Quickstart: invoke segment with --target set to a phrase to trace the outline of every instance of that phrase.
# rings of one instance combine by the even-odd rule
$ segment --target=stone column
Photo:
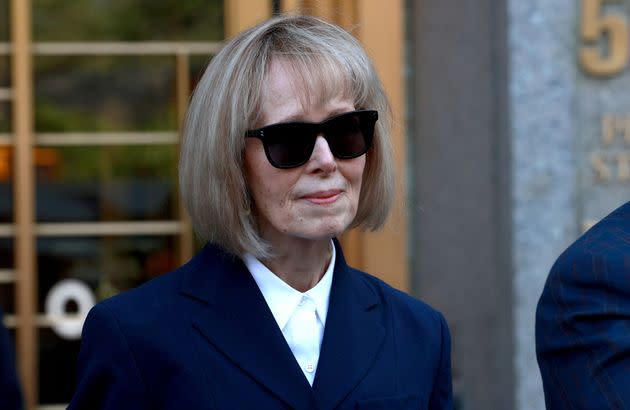
[[[411,199],[408,213],[412,225],[410,247],[413,290],[418,296],[443,312],[448,320],[452,335],[454,383],[458,409],[514,409],[512,291],[510,166],[510,142],[507,112],[507,3],[503,0],[424,0],[412,2],[408,15],[411,94],[409,117]]]

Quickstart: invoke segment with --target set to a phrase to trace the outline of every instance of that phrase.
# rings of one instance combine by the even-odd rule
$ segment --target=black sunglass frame
[[[267,159],[272,166],[282,169],[287,169],[299,167],[305,164],[309,160],[315,145],[317,136],[322,135],[326,140],[333,155],[339,159],[349,159],[356,158],[366,153],[371,147],[373,140],[375,124],[378,119],[378,111],[374,110],[357,110],[346,112],[336,115],[318,123],[304,122],[284,122],[271,124],[261,128],[247,131],[244,137],[259,138],[262,142]],[[306,147],[309,153],[305,158],[290,164],[282,164],[273,159],[269,147],[269,135],[269,131],[282,127],[304,127],[311,128],[307,136],[302,138],[308,138]],[[340,155],[328,139],[335,136],[328,136],[326,131],[330,128],[331,124],[335,124],[341,119],[354,116],[359,118],[359,125],[361,133],[364,139],[365,148],[349,155]],[[364,130],[366,126],[371,131],[369,135],[365,135]],[[368,124],[363,123],[367,120]]]

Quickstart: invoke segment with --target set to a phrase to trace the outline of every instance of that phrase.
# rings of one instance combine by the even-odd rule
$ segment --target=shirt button
[[[305,367],[305,370],[310,373],[312,373],[314,371],[314,367],[312,363],[307,363]]]
[[[298,304],[299,306],[303,306],[306,300],[306,297],[302,297],[299,302]]]

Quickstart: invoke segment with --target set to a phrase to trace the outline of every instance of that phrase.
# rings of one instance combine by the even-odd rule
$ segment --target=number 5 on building
[[[602,15],[603,4],[608,0],[582,0],[581,37],[583,44],[579,54],[580,64],[586,73],[596,76],[611,76],[624,70],[628,62],[629,53],[628,44],[628,25],[626,19],[617,15]],[[607,52],[603,52],[598,45],[601,39],[606,40]]]

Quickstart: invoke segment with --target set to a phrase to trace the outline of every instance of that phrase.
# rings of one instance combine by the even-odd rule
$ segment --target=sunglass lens
[[[301,124],[283,124],[266,131],[266,149],[268,158],[273,165],[280,168],[289,168],[299,166],[305,163],[309,159],[313,149],[312,138],[304,138],[306,132],[305,127]]]
[[[368,150],[372,138],[374,125],[371,119],[363,117],[358,113],[340,117],[331,122],[327,136],[327,140],[331,150],[336,157],[343,159],[348,159],[357,157],[364,154]]]

